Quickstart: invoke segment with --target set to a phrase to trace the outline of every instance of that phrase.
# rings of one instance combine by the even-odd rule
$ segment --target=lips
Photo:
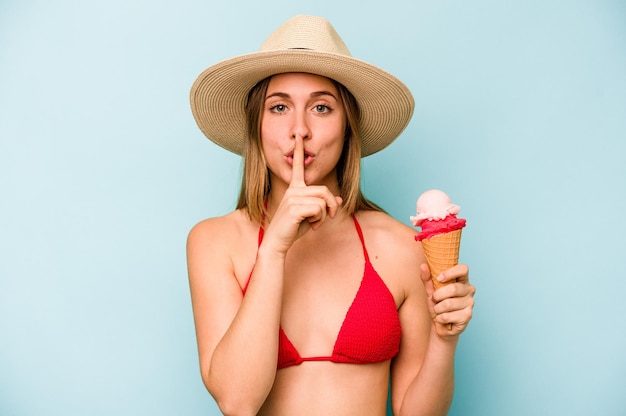
[[[311,164],[312,163],[315,156],[314,154],[306,150],[304,152],[304,165],[305,167]],[[289,165],[293,165],[293,159],[294,151],[292,150],[285,156],[287,161]]]

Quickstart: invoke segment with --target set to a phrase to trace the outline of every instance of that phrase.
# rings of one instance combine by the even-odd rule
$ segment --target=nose
[[[294,116],[292,128],[291,138],[295,139],[296,135],[300,136],[303,140],[310,139],[311,133],[306,117],[306,113],[303,111],[298,111]]]

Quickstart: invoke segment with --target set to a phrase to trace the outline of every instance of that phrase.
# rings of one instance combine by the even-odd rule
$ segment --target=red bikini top
[[[365,260],[364,272],[360,286],[350,307],[347,312],[336,339],[331,356],[300,357],[301,356],[280,326],[279,333],[278,369],[300,364],[305,361],[328,361],[337,363],[365,364],[386,361],[392,358],[398,353],[401,335],[401,328],[398,314],[393,296],[370,262],[359,223],[353,214],[354,224],[362,244]],[[258,240],[260,245],[263,238],[264,230],[260,227]],[[249,281],[243,290],[245,296]]]

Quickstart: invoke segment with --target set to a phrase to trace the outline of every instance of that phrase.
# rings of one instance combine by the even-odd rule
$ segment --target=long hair
[[[261,137],[261,126],[264,102],[271,76],[259,82],[250,90],[245,108],[247,124],[247,131],[248,137],[245,143],[243,155],[243,173],[237,209],[247,209],[248,215],[253,221],[261,222],[266,215],[265,201],[271,189],[267,164],[263,152]],[[360,114],[357,101],[347,88],[338,82],[331,80],[338,91],[346,117],[346,124],[345,137],[342,153],[336,167],[338,183],[343,201],[342,207],[352,214],[359,210],[372,210],[383,211],[380,207],[365,198],[360,187],[361,157],[361,147],[359,126]]]

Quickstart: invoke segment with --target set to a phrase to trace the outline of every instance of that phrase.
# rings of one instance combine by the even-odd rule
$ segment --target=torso
[[[303,357],[331,355],[340,327],[360,285],[364,269],[364,252],[350,215],[344,215],[316,231],[310,231],[293,245],[286,258],[281,324],[294,346]],[[260,413],[271,415],[313,414],[356,415],[385,415],[390,361],[371,364],[338,364],[327,361],[314,361],[278,370],[274,385]],[[371,262],[392,295],[398,309],[402,304],[406,291],[406,274],[398,272],[407,264],[401,259],[413,257],[414,231],[381,212],[365,211],[356,214],[362,229]],[[231,214],[238,230],[236,239],[231,244],[236,276],[242,288],[244,288],[255,260],[259,225],[251,223],[243,212],[237,211]]]

